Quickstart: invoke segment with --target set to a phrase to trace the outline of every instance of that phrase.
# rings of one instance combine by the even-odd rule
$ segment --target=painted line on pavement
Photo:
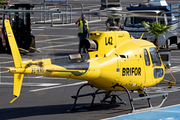
[[[0,62],[0,64],[4,64],[11,63],[14,61],[9,61],[5,62]]]
[[[56,37],[68,37],[70,35],[56,35],[44,34],[38,34],[34,36],[39,36],[37,37],[41,36],[42,38],[42,36],[49,37],[47,36]],[[50,28],[45,26],[43,26],[45,27],[42,26],[37,28]],[[58,27],[58,29],[59,29],[59,28]]]
[[[52,50],[55,51],[75,51],[75,49],[54,49]],[[48,48],[43,50],[48,50],[49,51],[53,49],[49,49],[51,48],[48,49]],[[78,51],[77,49],[76,51]]]
[[[73,86],[87,83],[87,81],[83,81],[85,82],[80,82],[76,83],[63,85],[50,87],[38,89],[31,90],[28,92],[33,92],[46,90],[58,88],[65,87]]]
[[[8,57],[0,57],[2,59],[12,59],[12,57],[10,56]]]
[[[37,47],[38,50],[43,49],[51,48],[60,47],[70,46],[74,45],[78,45],[80,43],[71,43],[69,44],[59,45],[49,46],[38,48]]]
[[[43,87],[54,86],[61,85],[61,83],[22,83],[22,86],[38,86]],[[4,83],[0,83],[0,85],[14,85],[14,83],[6,82],[2,82]]]
[[[179,72],[180,70],[180,65],[176,66],[174,66],[169,69],[172,70],[172,73]]]
[[[57,38],[51,39],[41,40],[37,40],[36,43],[39,43],[47,41],[48,42],[59,40],[66,39],[79,38],[76,36],[67,36],[69,37]]]
[[[8,71],[2,71],[4,72],[0,72],[1,73],[8,73]],[[1,77],[1,76],[0,75],[0,77]]]
[[[35,31],[43,31],[45,29],[32,29],[33,31],[37,30]]]
[[[178,86],[172,86],[172,88],[168,88],[167,86],[160,86],[162,87],[158,86],[160,87],[152,86],[154,87],[149,87],[147,90],[148,93],[168,93],[180,91],[180,87]]]
[[[67,79],[65,78],[53,77],[40,77],[37,79]],[[14,76],[2,76],[1,74],[1,78],[12,78],[13,80]],[[37,76],[35,77],[23,77],[23,79],[32,79],[37,78]]]
[[[37,78],[43,78],[43,76],[36,76],[38,77],[34,77]]]
[[[180,52],[180,50],[175,50],[177,51],[170,51],[173,52]]]

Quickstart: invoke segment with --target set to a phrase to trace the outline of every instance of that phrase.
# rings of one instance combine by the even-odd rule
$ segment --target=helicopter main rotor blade
[[[16,9],[12,10],[8,9],[9,10],[3,9],[5,10],[1,9],[0,12],[0,13],[4,13],[17,12],[22,12],[31,13],[38,12],[51,13],[60,13],[62,12],[58,10],[60,9],[54,10],[14,10]]]

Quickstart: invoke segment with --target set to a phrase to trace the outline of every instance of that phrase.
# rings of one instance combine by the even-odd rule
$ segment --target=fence
[[[35,23],[47,23],[51,24],[52,27],[55,24],[69,24],[74,23],[73,19],[77,20],[81,15],[84,11],[83,8],[83,4],[81,3],[70,3],[66,5],[67,4],[59,4],[55,3],[47,4],[43,3],[41,4],[35,4],[35,5],[34,9],[45,10],[51,10],[58,9],[62,12],[58,13],[41,13],[40,16],[40,21],[37,21],[36,19]],[[72,5],[77,5],[81,7],[77,8],[73,9]],[[91,12],[99,10],[97,9],[92,9],[94,10],[86,11],[87,12]],[[89,21],[91,21],[91,15],[89,15]],[[98,17],[94,18],[97,19],[101,19]]]

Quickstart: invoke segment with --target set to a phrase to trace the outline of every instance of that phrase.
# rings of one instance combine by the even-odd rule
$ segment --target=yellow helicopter
[[[36,75],[45,76],[76,79],[87,81],[89,84],[82,85],[75,96],[72,96],[75,100],[72,110],[76,109],[75,108],[76,102],[79,97],[87,96],[89,95],[93,96],[92,104],[96,94],[105,94],[105,96],[101,102],[105,102],[108,98],[113,98],[118,97],[124,105],[125,103],[121,98],[116,95],[109,95],[113,91],[126,91],[128,96],[131,107],[132,112],[136,111],[133,104],[133,101],[147,99],[149,104],[149,109],[154,108],[151,104],[150,99],[156,97],[162,97],[162,101],[159,106],[155,107],[160,107],[167,98],[168,94],[167,93],[163,94],[147,96],[149,95],[145,92],[147,88],[155,85],[162,81],[165,75],[165,69],[159,54],[154,44],[145,40],[139,39],[135,39],[129,35],[128,31],[95,31],[91,32],[89,38],[85,39],[81,41],[80,46],[86,48],[88,52],[88,58],[84,60],[81,54],[68,55],[73,62],[67,63],[57,63],[51,58],[33,61],[34,60],[28,60],[22,61],[12,30],[9,21],[5,21],[5,25],[13,59],[14,63],[14,67],[5,69],[11,73],[14,73],[14,83],[13,94],[15,97],[10,103],[17,99],[20,95],[21,88],[24,74]],[[86,85],[90,85],[99,89],[91,94],[87,94],[79,95],[79,91]],[[138,91],[140,98],[132,98],[129,91]],[[103,90],[105,91],[100,92],[98,90]]]

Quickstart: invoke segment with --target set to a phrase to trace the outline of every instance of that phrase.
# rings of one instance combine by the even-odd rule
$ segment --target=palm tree
[[[145,30],[147,33],[152,35],[153,33],[155,35],[155,39],[153,43],[154,43],[154,44],[157,48],[158,50],[159,48],[159,46],[158,37],[161,33],[164,37],[165,39],[165,33],[172,27],[168,26],[165,26],[163,23],[162,25],[160,21],[158,22],[154,22],[150,24],[151,23],[147,22],[144,21],[142,25],[145,27]]]

